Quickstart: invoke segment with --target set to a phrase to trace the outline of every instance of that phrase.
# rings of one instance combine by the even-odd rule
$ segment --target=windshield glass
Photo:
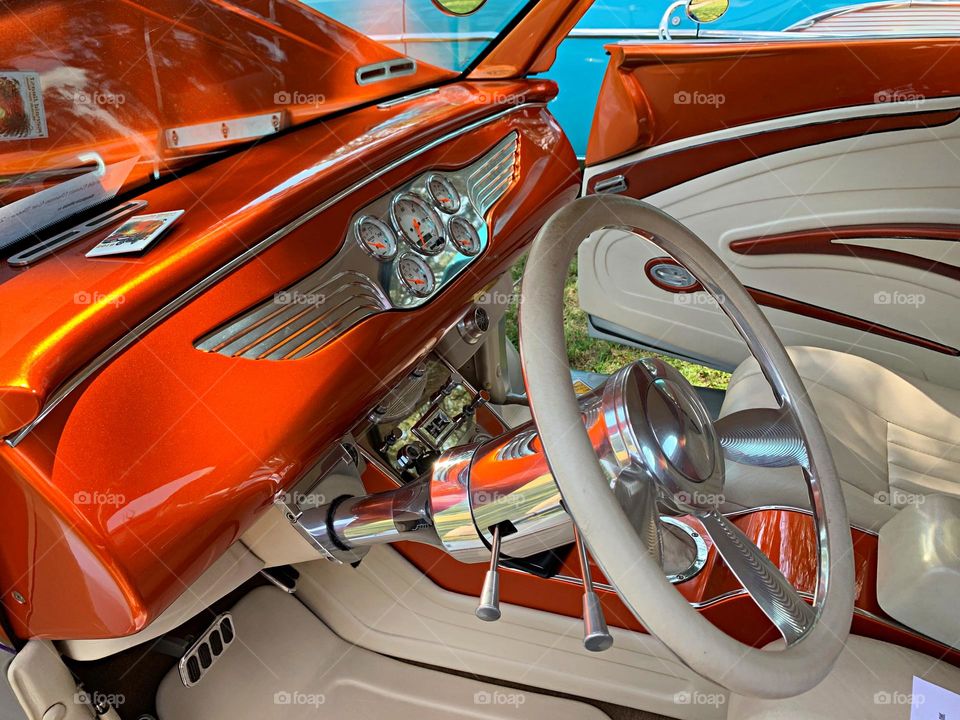
[[[532,3],[522,0],[458,0],[248,0],[177,0],[168,3],[116,2],[112,0],[19,0],[17,12],[0,13],[0,37],[4,37],[4,61],[0,73],[0,247],[32,234],[50,222],[44,211],[75,186],[88,189],[83,201],[70,204],[72,212],[82,212],[112,196],[224,152],[317,119],[395,96],[453,81],[479,59]],[[4,211],[12,218],[36,216],[36,222],[3,222]],[[30,10],[41,3],[49,11]]]
[[[499,35],[527,4],[527,0],[487,0],[478,10],[468,15],[454,15],[444,12],[431,0],[306,0],[301,0],[303,4],[403,54],[429,64],[460,73],[467,69]],[[475,0],[446,0],[444,6],[456,12],[477,5]]]

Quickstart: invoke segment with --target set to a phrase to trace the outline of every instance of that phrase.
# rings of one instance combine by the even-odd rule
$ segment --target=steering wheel
[[[587,196],[565,206],[548,220],[536,237],[526,263],[520,305],[520,347],[530,406],[548,461],[567,508],[600,568],[641,623],[695,672],[738,694],[768,698],[790,697],[812,689],[827,675],[846,641],[853,613],[854,583],[851,536],[842,490],[822,427],[797,372],[770,323],[734,275],[703,241],[675,219],[646,203],[619,196]],[[720,510],[724,463],[716,429],[692,388],[678,373],[664,373],[665,363],[634,363],[607,381],[614,391],[624,393],[629,407],[630,441],[617,450],[629,464],[633,484],[640,477],[650,492],[635,493],[632,505],[618,499],[589,439],[571,383],[563,330],[563,290],[569,264],[580,243],[596,230],[615,227],[646,237],[688,269],[712,296],[733,323],[759,363],[781,406],[779,413],[790,423],[799,447],[772,458],[769,452],[757,464],[782,465],[787,454],[801,467],[808,485],[818,542],[818,581],[811,607],[768,558]],[[645,496],[648,507],[639,509],[657,523],[661,510],[674,514],[690,513],[700,519],[727,565],[784,638],[777,648],[755,649],[725,634],[696,611],[668,582],[646,531],[638,530],[636,499]],[[742,433],[762,441],[762,422]]]

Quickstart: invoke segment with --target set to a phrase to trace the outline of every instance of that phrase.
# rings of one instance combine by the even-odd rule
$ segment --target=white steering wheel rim
[[[620,196],[588,196],[566,206],[550,218],[535,238],[525,266],[520,307],[520,348],[531,409],[556,482],[597,563],[644,626],[677,654],[691,669],[731,691],[748,696],[771,698],[790,697],[812,689],[827,675],[843,647],[851,622],[855,592],[851,536],[841,487],[824,433],[802,382],[772,326],[734,275],[700,239],[672,217],[645,203]],[[611,491],[580,417],[578,402],[571,384],[563,330],[563,289],[571,259],[582,241],[593,231],[611,227],[631,229],[644,234],[687,268],[721,303],[721,307],[744,337],[763,368],[776,368],[776,377],[768,377],[776,395],[789,402],[808,448],[812,502],[821,544],[826,548],[830,567],[822,567],[816,600],[817,620],[799,642],[775,653],[750,647],[723,633],[701,615],[669,584]]]

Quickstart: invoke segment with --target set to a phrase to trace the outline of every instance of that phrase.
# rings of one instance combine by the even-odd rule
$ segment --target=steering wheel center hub
[[[695,391],[688,385],[682,385],[671,379],[656,379],[648,385],[645,402],[646,419],[662,453],[669,463],[687,479],[696,483],[704,483],[712,474],[717,463],[712,434],[712,425],[697,397],[690,397]]]
[[[604,415],[611,448],[620,468],[643,473],[656,485],[658,499],[667,511],[686,513],[715,507],[720,503],[724,477],[724,466],[721,447],[714,425],[695,390],[675,368],[658,359],[647,359],[625,367],[608,380],[603,399]]]

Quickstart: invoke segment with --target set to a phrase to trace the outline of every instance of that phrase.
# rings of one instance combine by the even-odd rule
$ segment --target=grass
[[[660,357],[678,369],[691,384],[718,389],[726,389],[729,379],[728,373],[689,362],[611,342],[590,337],[587,328],[587,315],[579,306],[577,291],[577,267],[575,261],[571,266],[564,292],[564,324],[569,362],[572,369],[604,374],[611,374],[624,365],[645,357]],[[507,335],[514,344],[518,345],[517,306],[515,302],[509,309],[507,315]],[[522,274],[524,262],[520,261],[513,269],[514,282],[518,282]]]

